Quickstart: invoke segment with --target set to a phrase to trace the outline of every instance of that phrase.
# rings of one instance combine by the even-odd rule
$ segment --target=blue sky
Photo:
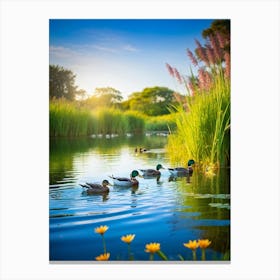
[[[125,99],[131,93],[142,90],[146,87],[163,86],[184,93],[184,89],[170,76],[166,68],[165,63],[177,68],[182,74],[189,75],[190,61],[186,54],[186,49],[195,50],[195,39],[203,42],[201,34],[203,29],[210,27],[212,20],[181,20],[177,19],[171,20],[145,20],[122,19],[116,20],[97,20],[85,19],[77,20],[51,19],[50,24],[50,64],[59,65],[71,70],[76,74],[76,85],[85,90],[91,95],[96,87],[112,87],[122,92]]]

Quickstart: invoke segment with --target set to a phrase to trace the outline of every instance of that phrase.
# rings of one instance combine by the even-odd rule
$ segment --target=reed
[[[186,112],[183,105],[177,107],[178,117],[176,118],[177,132],[169,137],[168,142],[168,149],[174,162],[180,162],[181,158],[195,158],[197,162],[202,162],[206,165],[212,164],[225,166],[229,162],[230,136],[230,94],[228,82],[218,79],[216,82],[214,87],[206,94],[201,94],[191,98],[187,97],[188,112]]]
[[[91,111],[84,108],[80,108],[78,102],[70,102],[63,99],[55,99],[50,101],[49,112],[49,118],[50,122],[49,127],[51,137],[58,137],[62,136],[67,137],[71,137],[84,136],[94,134],[119,134],[121,135],[129,132],[132,133],[143,133],[145,128],[146,117],[138,112],[130,111],[125,112],[115,109],[103,108],[97,111]]]
[[[177,132],[172,134],[168,140],[168,150],[172,161],[180,164],[182,159],[189,158],[194,158],[203,165],[216,167],[229,165],[230,157],[230,65],[229,54],[222,51],[214,43],[203,48],[199,42],[196,42],[198,47],[197,55],[197,59],[192,52],[188,50],[188,54],[194,66],[198,65],[197,61],[206,65],[199,67],[197,77],[192,74],[188,80],[184,80],[188,91],[188,95],[186,95],[186,99],[179,104],[175,109],[178,113],[176,120]],[[168,65],[169,72],[172,67]]]
[[[88,123],[91,116],[90,111],[80,110],[71,102],[67,102],[62,99],[60,100],[54,100],[50,102],[49,111],[49,124],[50,136],[84,136],[88,134]]]
[[[176,123],[177,113],[173,113],[171,114],[158,116],[150,117],[146,119],[146,124],[145,129],[148,131],[174,131],[176,128]]]
[[[126,119],[120,111],[112,109],[102,109],[104,110],[100,110],[97,114],[98,126],[98,133],[105,134],[122,134],[126,132],[128,124]]]
[[[144,132],[146,121],[146,117],[142,114],[140,112],[134,111],[126,111],[124,114],[124,115],[127,120],[128,125],[127,128],[127,132],[138,134],[140,134]]]

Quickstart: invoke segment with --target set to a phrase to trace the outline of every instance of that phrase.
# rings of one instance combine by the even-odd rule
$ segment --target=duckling
[[[193,169],[192,165],[196,163],[195,162],[193,159],[190,159],[188,162],[188,167],[186,168],[183,167],[169,168],[168,169],[171,174],[171,175],[176,176],[185,176],[190,175],[191,177],[193,173]]]
[[[138,169],[144,174],[142,175],[147,177],[151,176],[160,176],[161,174],[162,173],[158,170],[163,169],[165,168],[160,164],[159,163],[156,167],[156,171],[155,169]]]
[[[87,188],[86,192],[88,193],[86,194],[95,194],[108,193],[110,190],[108,186],[112,186],[111,185],[108,180],[103,180],[102,183],[103,184],[93,183],[80,184],[83,188]]]
[[[113,179],[114,185],[119,186],[127,187],[138,186],[139,184],[138,180],[134,177],[140,176],[138,177],[142,177],[137,170],[133,170],[130,175],[130,178],[122,177],[109,176],[109,177]]]
[[[145,148],[141,148],[141,146],[139,150],[141,152],[139,153],[143,153],[148,151],[149,150]]]

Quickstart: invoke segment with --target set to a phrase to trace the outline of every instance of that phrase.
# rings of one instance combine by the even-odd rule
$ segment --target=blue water
[[[139,178],[139,187],[135,189],[112,186],[108,195],[86,195],[79,183],[90,182],[100,182],[104,179],[111,181],[107,175],[128,176],[133,169],[154,168],[159,163],[166,167],[172,166],[164,147],[166,143],[166,137],[160,136],[141,137],[118,137],[109,139],[51,140],[50,145],[50,186],[49,195],[50,223],[50,261],[90,261],[103,252],[102,237],[94,232],[94,228],[106,224],[110,229],[104,234],[107,250],[110,254],[110,260],[127,261],[128,257],[127,245],[120,240],[121,236],[128,234],[135,234],[135,238],[131,245],[131,253],[135,261],[149,260],[149,254],[145,252],[145,244],[152,242],[157,242],[161,244],[161,249],[169,260],[180,260],[179,254],[186,260],[192,260],[192,252],[182,244],[195,239],[208,239],[212,241],[211,245],[206,251],[206,260],[223,260],[230,249],[230,199],[229,170],[222,170],[221,174],[210,179],[195,171],[189,182],[186,178],[171,179],[168,170],[163,170],[159,180]],[[142,145],[149,149],[148,153],[135,154],[134,149]],[[196,257],[200,260],[200,252],[198,248]],[[155,260],[161,260],[159,256],[155,255]]]

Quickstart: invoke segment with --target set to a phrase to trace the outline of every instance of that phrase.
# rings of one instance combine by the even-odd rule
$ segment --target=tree
[[[204,39],[209,38],[209,36],[214,35],[217,33],[219,33],[223,36],[229,40],[230,38],[230,20],[215,20],[210,24],[212,25],[208,28],[202,31],[202,35]]]
[[[93,109],[97,107],[119,107],[121,102],[123,98],[121,93],[119,90],[109,87],[106,87],[102,88],[96,88],[93,95],[87,99],[83,102],[86,107]]]
[[[103,88],[96,88],[94,94],[95,97],[99,98],[101,104],[102,102],[104,105],[113,104],[121,102],[123,98],[121,92],[111,87],[107,87]]]
[[[166,87],[154,87],[150,88],[145,88],[142,92],[138,92],[132,93],[129,97],[129,99],[125,102],[124,106],[129,106],[129,109],[133,110],[140,111],[145,114],[151,116],[168,114],[170,113],[168,108],[176,103],[174,96],[174,92]]]
[[[68,100],[74,100],[76,96],[83,92],[83,91],[79,90],[78,92],[77,87],[75,84],[75,79],[76,77],[71,70],[65,69],[63,67],[56,65],[50,65],[49,68],[49,97],[52,98],[64,98]]]
[[[219,49],[220,48],[222,52],[226,53],[229,57],[230,53],[230,20],[214,20],[209,28],[202,31],[202,36],[207,41],[204,48],[196,39],[197,48],[195,49],[195,53],[199,60],[200,61],[204,61],[207,55],[211,60],[215,60],[215,63],[220,63],[226,59],[222,58],[222,61],[217,60]],[[188,52],[189,54],[189,49]]]
[[[224,50],[228,52],[230,52],[230,20],[214,20],[209,28],[202,31],[202,35],[204,39],[208,39],[217,34],[218,34],[221,36],[225,43]]]

